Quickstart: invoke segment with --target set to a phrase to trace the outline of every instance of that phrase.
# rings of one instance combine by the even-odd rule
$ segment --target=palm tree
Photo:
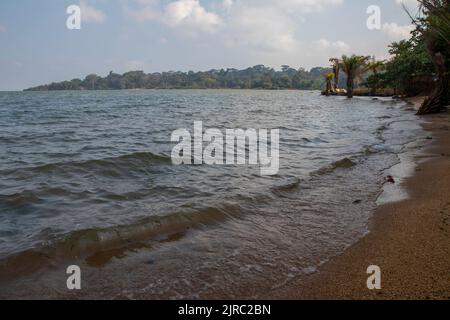
[[[332,64],[332,67],[334,75],[334,86],[333,90],[336,92],[339,86],[339,82],[340,66],[340,60],[337,58],[332,58],[329,60]]]
[[[325,94],[326,96],[330,96],[333,92],[331,80],[333,79],[334,75],[335,74],[331,72],[326,74],[325,73],[326,83],[326,87]]]
[[[354,81],[356,78],[361,77],[363,73],[367,72],[367,63],[370,57],[366,56],[360,56],[354,55],[350,56],[343,55],[340,64],[342,70],[346,73],[347,77],[347,98],[353,98]]]
[[[367,67],[366,68],[369,72],[370,70],[375,77],[375,78],[379,78],[378,77],[379,72],[383,70],[385,67],[385,61],[377,61],[374,56],[371,61],[367,63]],[[377,86],[377,82],[375,81],[371,89],[371,95],[375,95],[376,93]]]

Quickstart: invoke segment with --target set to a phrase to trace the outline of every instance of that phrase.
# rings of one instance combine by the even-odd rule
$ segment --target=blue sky
[[[352,53],[376,55],[380,59],[388,58],[387,44],[408,37],[410,21],[400,4],[401,0],[70,0],[1,0],[0,5],[0,90],[20,90],[31,86],[76,78],[82,78],[90,73],[105,75],[112,70],[120,73],[131,70],[143,70],[147,72],[178,70],[206,70],[214,68],[241,68],[261,64],[277,68],[284,64],[297,68],[302,67],[327,66],[329,57]],[[80,5],[82,14],[82,30],[68,30],[66,26],[67,15],[66,9],[71,4]],[[371,4],[381,7],[381,30],[370,30],[366,27],[367,9]],[[415,4],[415,0],[405,0],[412,8]]]

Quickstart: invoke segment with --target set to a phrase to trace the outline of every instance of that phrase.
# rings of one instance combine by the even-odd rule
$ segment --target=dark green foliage
[[[380,75],[380,86],[396,88],[403,92],[407,92],[413,78],[417,76],[429,75],[433,74],[434,70],[425,46],[423,41],[419,41],[415,35],[410,40],[406,41],[406,40],[391,44],[389,52],[394,57],[389,61],[387,62],[385,72]]]
[[[83,80],[77,79],[26,89],[32,91],[65,90],[109,90],[132,89],[218,89],[222,88],[239,89],[290,89],[321,90],[324,84],[324,75],[331,70],[328,68],[314,68],[309,71],[302,69],[296,70],[287,66],[282,66],[282,71],[277,71],[262,65],[259,65],[243,70],[230,69],[212,70],[204,72],[170,72],[146,74],[141,71],[134,71],[128,72],[122,75],[111,72],[104,78],[93,74],[89,75]]]
[[[410,39],[391,44],[390,49],[391,59],[386,64],[385,72],[379,75],[369,77],[366,81],[367,86],[391,87],[397,89],[399,93],[411,96],[419,94],[430,95],[418,113],[422,114],[438,112],[449,102],[450,64],[450,2],[446,0],[419,0],[420,12],[418,18],[411,15],[415,28]]]
[[[377,73],[378,74],[372,74],[367,77],[361,85],[368,88],[371,88],[373,93],[375,94],[377,89],[379,89],[383,87],[383,83],[385,74],[381,74]]]

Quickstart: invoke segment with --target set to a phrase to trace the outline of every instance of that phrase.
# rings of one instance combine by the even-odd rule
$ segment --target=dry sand
[[[378,208],[371,223],[369,234],[339,256],[322,266],[317,273],[296,279],[279,290],[269,293],[267,298],[284,299],[450,299],[450,113],[428,116],[425,127],[432,132],[433,139],[432,146],[425,151],[428,160],[417,166],[416,174],[405,183],[411,199],[399,202],[386,204]],[[369,265],[378,265],[381,269],[381,290],[369,291],[366,284],[368,276],[366,270]]]

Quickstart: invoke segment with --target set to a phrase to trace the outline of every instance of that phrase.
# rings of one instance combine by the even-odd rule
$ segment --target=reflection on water
[[[327,259],[339,253],[367,232],[367,225],[384,181],[384,171],[397,164],[406,144],[422,134],[415,115],[402,109],[402,104],[388,99],[375,101],[363,98],[323,97],[316,92],[276,91],[191,90],[187,91],[157,91],[0,93],[0,295],[60,297],[66,295],[60,267],[69,261],[83,266],[88,290],[79,293],[82,297],[169,298],[254,297],[286,282],[299,274],[311,272]],[[193,128],[193,121],[203,121],[204,128],[231,128],[280,129],[280,170],[277,176],[261,177],[256,166],[173,166],[170,160],[172,131],[181,128]]]

